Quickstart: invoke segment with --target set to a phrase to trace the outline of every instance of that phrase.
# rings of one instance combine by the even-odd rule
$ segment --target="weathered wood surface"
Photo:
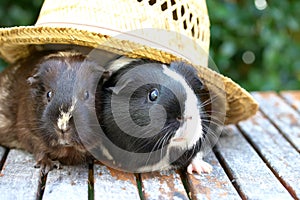
[[[260,106],[260,108],[262,111],[280,130],[292,145],[296,148],[299,153],[300,151],[300,114],[288,104],[279,96],[274,92],[269,92],[259,93],[255,92],[257,93],[253,93],[254,98],[259,102]]]
[[[212,173],[208,174],[195,175],[187,174],[187,181],[190,192],[191,199],[217,199],[221,200],[222,199],[226,200],[235,199],[240,199],[239,195],[233,186],[230,180],[227,176],[224,170],[218,161],[216,157],[213,152],[210,152],[205,158],[204,160],[211,164],[213,167]]]
[[[34,161],[33,156],[23,151],[19,150],[10,150],[1,172],[0,183],[0,200],[6,200],[11,199],[13,200],[18,199],[35,200],[39,191],[40,170],[33,167]]]
[[[249,120],[242,122],[239,124],[244,134],[259,153],[263,159],[290,192],[295,197],[300,195],[300,155],[291,145],[269,121],[259,112],[255,117],[253,117]]]
[[[282,91],[284,92],[280,92],[280,95],[293,107],[299,112],[300,112],[300,91]]]
[[[48,173],[44,192],[43,199],[49,200],[68,199],[72,200],[79,199],[88,199],[88,180],[89,170],[87,164],[82,166],[63,166],[63,168],[59,170],[53,170]]]
[[[189,199],[183,185],[180,176],[181,175],[177,172],[172,170],[170,171],[165,171],[141,174],[141,178],[142,182],[144,198],[149,200],[164,199],[172,199],[172,198],[176,199],[187,200]]]
[[[123,199],[128,199],[132,200],[136,199],[140,199],[136,181],[134,174],[122,172],[110,168],[102,165],[98,164],[94,165],[94,196],[96,200],[108,199],[112,200],[114,199],[118,200]]]
[[[292,199],[292,198],[285,188],[280,183],[271,171],[265,164],[251,146],[245,139],[238,130],[235,126],[228,126],[226,131],[226,135],[221,137],[217,146],[217,155],[220,159],[224,166],[230,174],[229,176],[234,184],[238,189],[240,194],[243,198],[250,199],[260,199],[263,193],[263,199],[274,199],[274,196],[280,199]]]
[[[0,200],[12,199],[87,199],[91,200],[96,199],[192,199],[292,199],[300,199],[300,155],[299,151],[300,129],[300,114],[299,109],[300,91],[284,91],[279,94],[272,92],[252,93],[260,104],[260,110],[257,115],[248,120],[241,122],[237,125],[228,126],[213,151],[206,155],[205,160],[213,166],[212,174],[190,175],[183,170],[177,171],[136,174],[121,172],[102,165],[98,162],[90,166],[65,166],[59,170],[55,169],[42,179],[40,175],[40,170],[33,167],[35,162],[32,155],[19,150],[10,150],[0,147]],[[42,195],[37,198],[37,194]],[[1,170],[1,161],[3,165]]]

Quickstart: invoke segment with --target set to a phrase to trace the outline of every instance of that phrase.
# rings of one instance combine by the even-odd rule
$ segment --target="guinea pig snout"
[[[66,122],[64,123],[59,126],[58,124],[58,127],[62,134],[63,134],[69,131],[71,126],[70,127],[69,122]]]
[[[62,112],[59,118],[58,119],[57,123],[58,131],[57,129],[58,143],[61,145],[66,146],[70,146],[72,145],[72,141],[71,139],[72,135],[71,130],[71,122],[70,122],[72,119],[72,114]]]
[[[182,122],[180,123],[185,122],[188,120],[192,120],[194,118],[191,116],[184,116],[180,115],[176,118],[178,120],[176,121]]]
[[[59,117],[57,121],[57,126],[61,132],[63,134],[69,131],[71,127],[70,124],[71,119],[73,118],[72,111],[70,110],[66,111],[68,112],[60,111],[60,113]]]
[[[180,129],[179,133],[176,137],[171,140],[174,142],[185,142],[186,140],[186,138],[189,133],[189,127],[188,127],[190,123],[193,119],[193,117],[188,115],[186,116],[178,116],[177,119],[180,123]]]

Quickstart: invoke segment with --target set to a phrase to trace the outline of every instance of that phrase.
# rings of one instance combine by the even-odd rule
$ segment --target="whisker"
[[[148,156],[147,162],[145,163],[148,163],[152,154],[157,147],[161,146],[160,152],[161,150],[161,156],[160,156],[162,160],[162,153],[163,153],[162,151],[164,146],[169,140],[171,136],[170,132],[169,131],[165,133],[163,137],[157,140],[157,141],[150,152],[150,154]],[[167,131],[168,127],[163,127],[165,128],[161,131],[164,133],[166,128]]]

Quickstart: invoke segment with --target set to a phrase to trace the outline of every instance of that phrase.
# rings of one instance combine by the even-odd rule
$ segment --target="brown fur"
[[[10,148],[18,148],[23,149],[34,154],[37,162],[37,166],[41,167],[43,172],[46,173],[54,167],[54,159],[64,164],[79,164],[91,159],[91,156],[81,142],[73,122],[71,122],[71,130],[63,136],[59,132],[57,125],[57,119],[58,115],[55,111],[59,110],[59,105],[71,105],[72,101],[72,95],[78,95],[69,89],[74,82],[73,76],[78,76],[77,72],[80,68],[81,63],[87,63],[88,66],[94,66],[97,64],[86,61],[84,56],[77,53],[63,52],[56,53],[49,52],[45,53],[37,53],[6,68],[0,75],[0,145]],[[57,83],[55,90],[67,90],[65,95],[67,95],[66,99],[53,98],[51,108],[45,97],[47,89],[51,87]],[[62,145],[57,141],[60,137],[64,137],[71,145]],[[43,73],[38,72],[42,67],[42,65],[47,66]],[[87,80],[92,77],[83,77],[82,80]],[[48,112],[45,108],[49,105]],[[65,77],[71,76],[70,80]],[[71,69],[71,72],[66,71]]]

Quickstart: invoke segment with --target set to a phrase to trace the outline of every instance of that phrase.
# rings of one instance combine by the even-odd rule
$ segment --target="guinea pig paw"
[[[38,161],[37,162],[34,167],[36,168],[40,168],[41,169],[41,173],[44,175],[48,174],[48,172],[55,168],[60,169],[61,169],[61,163],[60,165],[59,161],[54,161],[48,158],[43,158],[45,159],[42,159]]]
[[[208,163],[202,160],[193,160],[189,165],[187,168],[187,172],[190,174],[194,174],[192,173],[195,172],[199,174],[204,173],[211,173],[212,169],[213,169],[211,165]]]

